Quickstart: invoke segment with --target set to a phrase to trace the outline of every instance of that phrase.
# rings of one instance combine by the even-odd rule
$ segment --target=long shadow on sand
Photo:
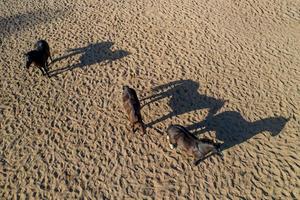
[[[24,30],[25,29],[29,29],[38,24],[45,23],[55,19],[66,15],[70,12],[71,8],[69,8],[65,10],[56,10],[48,8],[47,9],[18,14],[7,17],[0,17],[0,38],[2,37],[6,37],[14,33],[16,33]]]
[[[195,134],[201,134],[208,131],[215,131],[217,139],[223,141],[222,150],[227,149],[244,142],[261,132],[266,131],[270,132],[273,137],[279,134],[289,120],[289,119],[282,117],[271,117],[259,120],[252,122],[245,120],[239,112],[233,111],[227,111],[222,113],[221,113],[208,118],[198,123],[189,126],[186,128]]]
[[[54,59],[52,63],[57,62],[59,61],[78,54],[81,54],[80,58],[78,63],[62,68],[54,70],[49,72],[51,76],[55,76],[65,72],[73,69],[78,68],[84,69],[94,64],[99,63],[106,64],[122,58],[130,54],[129,52],[123,50],[119,50],[113,51],[110,49],[113,45],[115,43],[107,41],[106,42],[102,42],[94,44],[89,44],[89,45],[85,47],[72,49],[68,50],[68,54],[55,59]]]
[[[224,105],[225,101],[204,95],[198,93],[199,84],[191,80],[179,80],[163,85],[157,87],[153,89],[154,95],[153,95],[142,100],[148,102],[142,106],[144,106],[167,97],[170,98],[169,105],[172,110],[170,113],[155,120],[146,125],[150,127],[169,118],[200,109],[208,109],[208,113],[205,119],[202,121],[186,127],[190,131],[195,135],[210,131],[215,131],[217,139],[223,141],[222,150],[235,146],[244,142],[261,132],[266,131],[270,132],[274,136],[279,134],[289,120],[283,117],[270,117],[252,122],[246,121],[239,112],[233,111],[228,111],[216,114],[220,108]]]
[[[205,95],[198,93],[199,83],[191,80],[180,80],[172,82],[167,84],[159,86],[153,89],[154,95],[143,99],[143,101],[150,100],[145,104],[143,106],[160,100],[164,98],[170,98],[169,103],[168,103],[172,111],[168,114],[159,118],[148,124],[150,127],[157,123],[161,122],[169,118],[193,111],[201,109],[209,109],[208,113],[208,117],[213,115],[224,105],[225,101],[220,99],[217,99],[213,97],[209,97]]]

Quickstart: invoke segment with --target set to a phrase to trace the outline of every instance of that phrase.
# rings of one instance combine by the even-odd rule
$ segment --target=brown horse
[[[138,126],[143,132],[145,135],[146,131],[145,125],[144,123],[141,114],[141,109],[140,102],[134,89],[133,89],[128,86],[123,86],[123,105],[126,111],[130,122],[132,127],[132,131],[134,134],[136,130],[136,126]]]
[[[196,137],[191,133],[184,127],[180,125],[170,125],[167,130],[167,134],[168,134],[167,138],[170,144],[171,149],[178,147],[194,157],[194,164],[196,165],[203,160],[204,160],[207,155],[211,153],[212,154],[217,154],[223,157],[223,155],[220,151],[220,143],[216,143],[209,139],[199,139]]]

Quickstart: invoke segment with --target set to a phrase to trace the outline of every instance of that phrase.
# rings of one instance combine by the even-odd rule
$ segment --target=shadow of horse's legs
[[[50,76],[51,77],[52,77],[65,72],[69,70],[71,70],[75,67],[73,67],[69,65],[65,67],[60,69],[54,70],[49,72]]]
[[[152,127],[153,125],[161,122],[165,120],[174,116],[175,116],[177,115],[173,112],[170,113],[166,115],[151,122],[147,124],[148,127]]]
[[[58,69],[50,71],[49,72],[50,77],[52,77],[64,72],[69,71],[67,70],[71,70],[77,67],[78,66],[74,66],[68,65],[68,66]],[[81,51],[73,51],[75,52],[65,55],[64,55],[60,57],[53,59],[50,64],[52,65],[53,64],[56,62],[58,62],[62,60],[76,55],[82,53]]]
[[[53,63],[58,62],[62,60],[73,56],[79,54],[83,52],[77,51],[66,55],[64,55],[63,56],[53,59],[51,59],[51,63],[49,64],[55,64]]]
[[[160,94],[154,94],[154,95],[147,97],[144,98],[139,101],[144,102],[146,102],[140,107],[144,107],[150,104],[160,100],[164,98],[166,96],[164,96]],[[147,102],[148,99],[149,99],[151,100]]]
[[[186,128],[195,135],[196,135],[209,131],[209,129],[208,129],[206,120],[204,120],[198,123],[195,123],[187,127]]]

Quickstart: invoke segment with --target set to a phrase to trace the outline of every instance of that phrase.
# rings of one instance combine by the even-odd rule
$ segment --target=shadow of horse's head
[[[277,135],[282,131],[286,124],[290,119],[290,118],[281,117],[281,116],[279,117],[272,117],[264,119],[261,120],[256,122],[256,126],[258,130],[263,129],[271,133],[272,136],[276,136]]]
[[[63,59],[66,59],[72,56],[74,56],[78,54],[80,55],[79,62],[75,63],[76,64],[69,65],[63,68],[51,71],[51,76],[54,76],[62,73],[66,71],[75,69],[76,68],[85,68],[92,65],[101,63],[101,65],[104,65],[113,61],[115,61],[124,57],[125,57],[130,54],[130,53],[124,50],[111,50],[111,48],[114,44],[113,42],[109,41],[105,41],[103,42],[95,43],[91,43],[86,46],[78,48],[75,48],[67,50],[68,54],[55,59],[54,59],[52,63],[57,62]]]
[[[128,52],[124,50],[112,50],[111,48],[114,44],[115,43],[108,41],[104,42],[97,43],[93,44],[89,44],[88,46],[78,49],[80,50],[82,54],[80,58],[80,63],[76,64],[80,67],[88,66],[91,65],[105,61],[110,62],[120,59],[130,54]]]

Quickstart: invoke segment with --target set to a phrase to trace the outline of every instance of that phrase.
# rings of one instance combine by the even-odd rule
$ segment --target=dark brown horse
[[[133,89],[128,86],[123,86],[123,105],[127,113],[129,120],[131,124],[133,133],[136,131],[136,126],[138,126],[143,132],[145,135],[146,131],[145,125],[144,123],[141,114],[141,109],[140,102],[134,89]]]

